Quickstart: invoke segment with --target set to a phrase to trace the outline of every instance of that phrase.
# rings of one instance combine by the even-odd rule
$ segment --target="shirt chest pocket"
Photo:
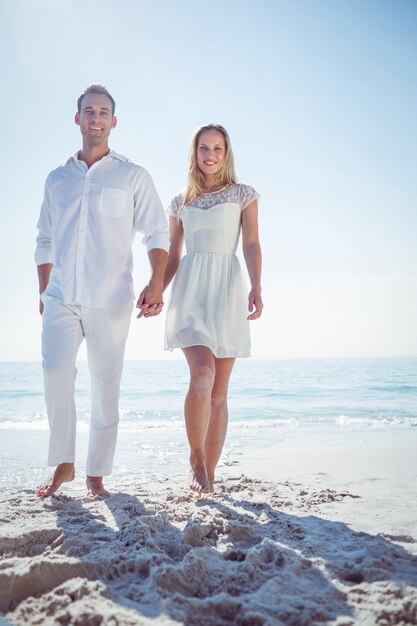
[[[128,198],[128,192],[124,190],[110,187],[102,187],[99,202],[99,212],[111,218],[123,217],[126,209]]]

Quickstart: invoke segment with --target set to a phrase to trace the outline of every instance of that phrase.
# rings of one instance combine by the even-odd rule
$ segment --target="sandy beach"
[[[109,498],[92,500],[64,488],[56,497],[40,500],[28,489],[1,497],[0,624],[57,624],[122,626],[183,624],[209,626],[232,624],[243,626],[279,625],[310,626],[317,624],[344,626],[357,624],[385,626],[417,624],[417,541],[416,432],[405,441],[384,443],[282,448],[272,447],[238,457],[220,470],[215,497],[194,498],[184,486],[185,476],[133,488],[122,484],[111,487],[115,493]]]

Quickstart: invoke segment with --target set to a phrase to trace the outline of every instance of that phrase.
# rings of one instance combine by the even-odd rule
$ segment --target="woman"
[[[170,251],[164,283],[165,289],[175,276],[166,319],[165,349],[182,348],[189,366],[190,383],[185,402],[185,421],[190,450],[190,489],[202,493],[213,492],[215,469],[221,454],[226,434],[228,417],[227,402],[228,383],[236,357],[245,357],[250,355],[249,321],[260,317],[263,307],[261,293],[261,252],[258,235],[258,195],[252,187],[237,183],[230,140],[227,132],[221,125],[209,124],[196,129],[191,141],[187,188],[172,200],[168,210],[170,217]],[[244,283],[236,253],[240,232],[242,231],[243,253],[251,283],[251,288],[247,304]],[[184,238],[188,253],[181,259]]]

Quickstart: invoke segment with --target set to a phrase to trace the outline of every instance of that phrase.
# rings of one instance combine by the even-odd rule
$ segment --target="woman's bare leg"
[[[235,362],[235,358],[218,358],[214,357],[215,363],[215,378],[211,398],[211,414],[205,442],[205,452],[207,473],[210,487],[210,491],[214,491],[214,473],[222,451],[226,435],[228,422],[227,392],[231,373]]]
[[[210,492],[210,485],[207,474],[206,459],[206,437],[209,425],[211,410],[211,397],[215,375],[215,359],[210,349],[204,346],[194,346],[183,349],[190,369],[190,383],[184,406],[186,428],[190,449],[190,463],[191,467],[190,478],[190,488],[195,491],[206,493]]]

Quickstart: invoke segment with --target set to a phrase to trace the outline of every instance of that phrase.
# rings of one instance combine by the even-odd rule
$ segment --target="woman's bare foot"
[[[206,469],[205,465],[201,463],[195,463],[191,465],[189,477],[189,485],[190,489],[199,493],[208,493],[211,491]]]
[[[73,463],[64,463],[57,466],[51,478],[45,483],[37,487],[35,492],[37,496],[43,497],[47,497],[55,493],[64,482],[69,482],[73,480],[75,475],[75,468]]]
[[[103,481],[103,477],[95,477],[87,476],[86,480],[87,490],[87,496],[90,497],[98,496],[105,497],[110,497],[111,494],[104,488]]]
[[[209,489],[210,493],[214,493],[214,482],[215,478],[214,477],[214,473],[211,473],[207,472],[209,485]]]

